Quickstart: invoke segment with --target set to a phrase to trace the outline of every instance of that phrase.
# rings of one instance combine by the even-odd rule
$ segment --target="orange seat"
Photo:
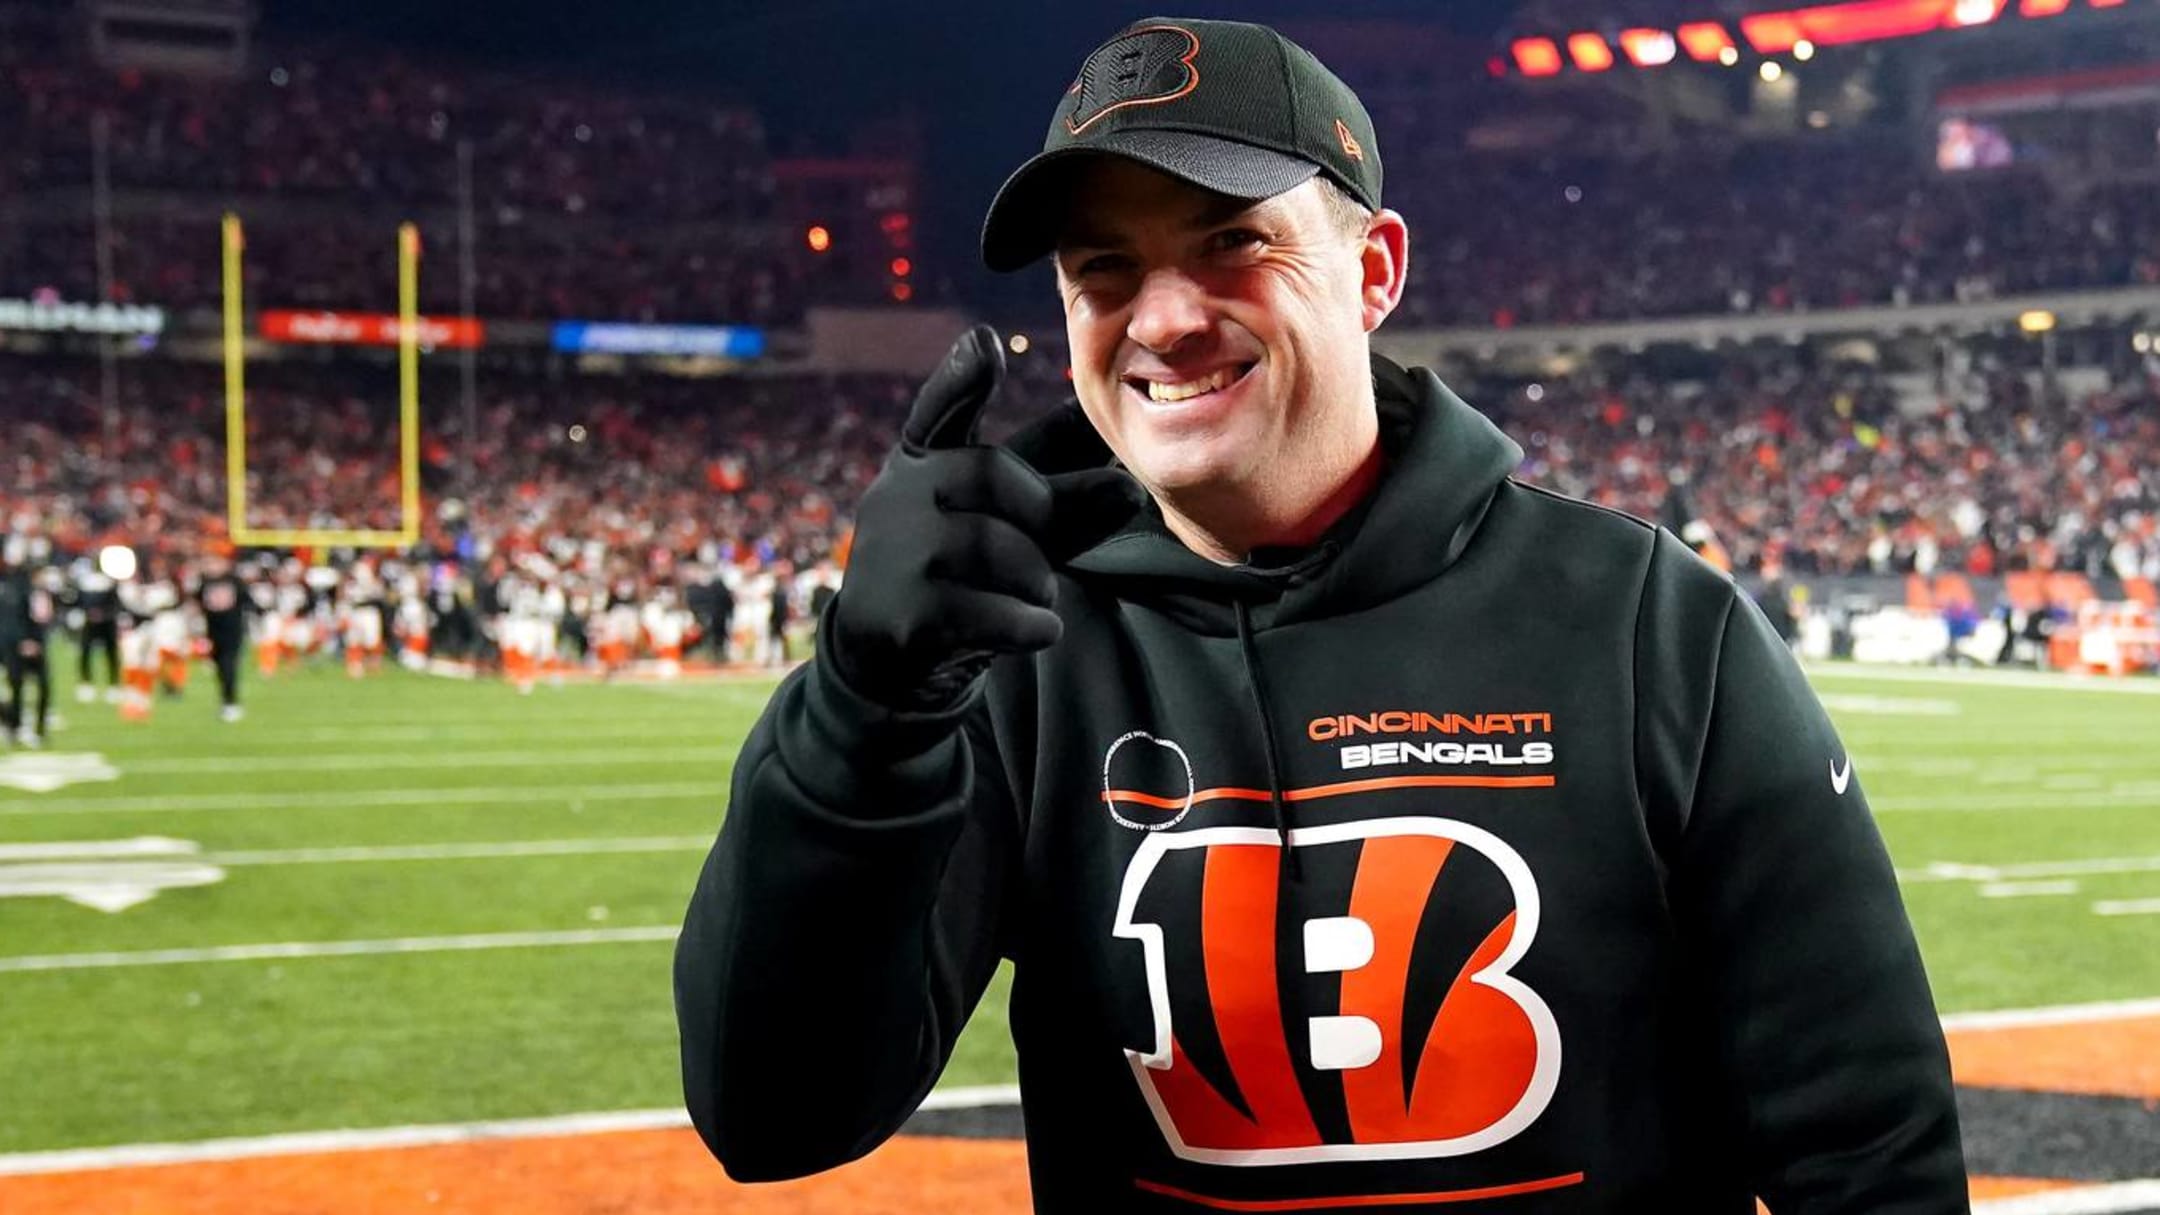
[[[1936,602],[1944,606],[1955,605],[1971,607],[1977,603],[1970,584],[1964,575],[1957,573],[1942,573],[1935,578],[1933,590]]]
[[[1905,579],[1906,608],[1918,612],[1932,611],[1935,604],[1926,578],[1916,573],[1907,575]]]

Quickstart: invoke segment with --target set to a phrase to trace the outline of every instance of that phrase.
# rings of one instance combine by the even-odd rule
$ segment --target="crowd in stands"
[[[1743,574],[1853,575],[1955,572],[1983,577],[2024,570],[2076,572],[2092,578],[2160,578],[2160,375],[2130,376],[2096,392],[2071,394],[2040,386],[2023,371],[1982,372],[1914,402],[1874,372],[1845,366],[1806,370],[1790,359],[1759,365],[1735,358],[1712,381],[1666,386],[1623,377],[1543,382],[1483,402],[1488,411],[1527,451],[1520,478],[1686,530],[1698,523]]]
[[[1882,145],[1827,136],[1822,139],[1724,149],[1694,145],[1656,159],[1506,158],[1478,161],[1412,149],[1388,160],[1390,204],[1405,213],[1412,230],[1412,284],[1396,324],[1505,327],[1683,315],[1817,311],[1860,306],[1962,302],[2048,290],[2160,285],[2160,195],[2145,184],[2095,187],[2076,192],[2027,172],[1944,176],[1919,161],[1909,143]]]
[[[0,196],[54,200],[0,219],[0,295],[44,289],[83,299],[97,290],[87,201],[93,113],[111,119],[116,293],[138,302],[190,308],[218,299],[216,211],[234,205],[250,221],[250,300],[265,306],[364,308],[394,301],[387,249],[396,219],[418,219],[429,253],[422,306],[437,312],[457,307],[456,146],[469,142],[474,156],[476,311],[499,318],[788,323],[809,299],[804,251],[774,215],[774,179],[759,118],[742,107],[469,66],[429,64],[377,49],[262,47],[241,79],[212,81],[101,70],[50,27],[43,38],[0,37]],[[2160,194],[2145,185],[2078,185],[2022,170],[1942,175],[1910,141],[1829,130],[1767,143],[1688,138],[1661,152],[1591,156],[1465,151],[1466,134],[1447,108],[1396,97],[1382,107],[1389,201],[1413,223],[1412,282],[1397,325],[1506,327],[1662,316],[1799,311],[1968,300],[2046,290],[2160,284]]]
[[[1711,381],[1661,382],[1624,370],[1515,388],[1465,391],[1526,449],[1520,478],[1671,525],[1705,524],[1743,575],[2067,570],[2098,577],[2160,577],[2160,397],[2150,380],[2127,378],[2096,392],[2063,395],[2012,371],[1980,376],[1917,406],[1871,370],[1733,359]],[[646,563],[698,552],[803,568],[840,554],[854,505],[887,452],[915,385],[897,376],[686,379],[489,376],[482,381],[469,481],[454,380],[426,381],[430,421],[422,446],[427,546],[438,553],[573,552],[590,545]],[[0,394],[13,420],[0,480],[0,516],[75,549],[117,538],[152,545],[218,533],[225,515],[224,401],[213,369],[125,365],[120,415],[109,429],[98,412],[95,369],[78,362],[0,360]],[[253,527],[396,527],[399,479],[390,376],[297,366],[257,368],[250,385],[249,503]],[[1014,361],[1007,424],[1061,400],[1067,387],[1055,355],[1042,348]]]
[[[0,295],[23,296],[44,288],[71,299],[95,299],[98,286],[89,202],[95,114],[108,119],[115,296],[175,309],[216,304],[221,288],[217,214],[231,208],[247,219],[251,304],[386,310],[394,305],[393,235],[400,220],[420,222],[427,258],[422,307],[443,312],[458,307],[458,144],[471,145],[476,313],[503,318],[780,323],[799,316],[803,301],[795,248],[779,238],[764,131],[753,110],[661,93],[644,94],[547,75],[424,63],[380,49],[263,48],[244,76],[228,80],[101,70],[75,43],[17,8],[0,39],[0,196],[22,200],[12,218],[0,214]]]

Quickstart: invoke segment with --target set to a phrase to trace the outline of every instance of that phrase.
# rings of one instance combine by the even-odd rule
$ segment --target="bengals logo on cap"
[[[1109,113],[1126,107],[1168,102],[1191,93],[1201,78],[1193,62],[1201,46],[1197,35],[1181,26],[1159,25],[1135,29],[1102,46],[1088,58],[1067,95],[1075,98],[1065,120],[1066,133],[1076,136]]]

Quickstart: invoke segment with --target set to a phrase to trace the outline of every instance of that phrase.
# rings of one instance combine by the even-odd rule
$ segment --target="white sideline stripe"
[[[540,856],[562,856],[707,850],[713,843],[710,836],[568,839],[427,845],[370,846],[244,851],[202,854],[193,858],[207,864],[233,866],[421,860],[488,859]]]
[[[0,1155],[0,1176],[7,1176],[224,1161],[271,1156],[407,1148],[471,1142],[662,1130],[686,1129],[692,1124],[683,1109],[659,1109],[581,1114],[499,1121],[292,1133],[256,1137]],[[935,1090],[921,1103],[922,1111],[1014,1105],[1020,1100],[1017,1085],[996,1085]]]
[[[1978,1203],[1973,1206],[1973,1215],[2117,1215],[2160,1207],[2160,1180],[2141,1180],[2044,1193]]]
[[[1812,679],[1819,677],[1972,686],[1989,686],[2138,695],[2160,695],[2160,683],[2151,680],[2038,672],[1916,670],[1891,666],[1840,663],[1832,664],[1815,663],[1804,666],[1805,673]]]
[[[677,925],[582,930],[475,934],[369,940],[270,943],[198,948],[0,957],[0,973],[118,968],[237,961],[495,950],[670,941],[680,932]]]
[[[473,751],[447,756],[409,751],[268,757],[192,757],[131,761],[123,767],[128,776],[143,774],[186,775],[193,774],[389,770],[423,768],[472,768],[643,765],[733,758],[733,749],[689,746],[668,748],[621,748],[574,751]]]
[[[2086,1023],[2160,1016],[2160,998],[2137,999],[2020,1009],[1979,1011],[1951,1014],[1940,1018],[1945,1031],[1991,1030]]]
[[[1971,865],[1953,862],[1938,862],[1919,869],[1899,870],[1897,877],[1902,882],[1967,881],[1990,882],[2160,872],[2160,857],[2129,857],[2125,858],[2098,858],[2053,862],[2036,862],[2001,865]]]
[[[2160,915],[2160,898],[2129,900],[2105,900],[2093,902],[2091,909],[2094,914],[2108,917],[2142,915]]]
[[[275,793],[233,793],[126,796],[64,800],[0,800],[0,815],[227,810],[349,808],[422,805],[557,804],[567,801],[607,802],[709,798],[717,804],[725,789],[719,781],[646,784],[566,786],[553,785],[499,786],[358,790],[330,793],[299,791]]]

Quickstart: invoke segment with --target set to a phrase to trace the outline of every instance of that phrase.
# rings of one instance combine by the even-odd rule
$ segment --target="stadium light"
[[[2097,9],[2104,9],[2118,7],[2125,3],[2125,0],[2089,0],[2091,7]]]
[[[1680,26],[1677,32],[1678,41],[1691,57],[1699,62],[1724,61],[1726,51],[1734,51],[1734,62],[1738,57],[1731,37],[1723,26],[1714,22],[1699,22]]]
[[[1014,333],[1008,341],[1009,348],[1013,354],[1024,354],[1030,349],[1031,343],[1029,337],[1023,333]]]
[[[1784,77],[1784,69],[1779,63],[1773,60],[1767,60],[1760,65],[1759,71],[1760,79],[1766,83],[1776,83]]]
[[[1738,65],[1740,54],[1736,47],[1728,46],[1718,52],[1718,60],[1723,66],[1732,67]]]
[[[1541,77],[1556,75],[1562,70],[1563,64],[1559,49],[1552,40],[1545,38],[1528,38],[1516,40],[1510,48],[1520,71],[1526,76]]]
[[[2039,18],[2057,15],[2067,10],[2071,0],[2021,0],[2019,11],[2021,16],[2028,18]]]
[[[1567,41],[1568,51],[1578,69],[1588,73],[1603,72],[1614,66],[1615,58],[1609,44],[1599,34],[1587,32],[1571,34]]]
[[[1792,52],[1796,60],[1803,62],[1809,61],[1814,57],[1816,50],[1814,43],[1804,38],[1797,41],[1792,48]]]
[[[830,249],[832,242],[831,235],[828,229],[822,226],[812,226],[807,230],[806,239],[809,248],[815,253],[823,254]]]
[[[1994,21],[2001,13],[2008,0],[1956,0],[1952,10],[1951,23],[1956,26],[1970,26],[1984,24]]]
[[[912,272],[912,264],[909,258],[903,257],[895,257],[889,264],[889,268],[893,276],[897,278],[905,278]]]
[[[2132,339],[2132,347],[2135,352],[2142,354],[2150,353],[2153,349],[2153,335],[2143,332],[2134,335]]]
[[[1619,38],[1623,51],[1636,67],[1659,67],[1670,63],[1677,57],[1677,41],[1672,33],[1654,29],[1629,29],[1621,32]]]
[[[2057,327],[2057,317],[2053,312],[2046,310],[2030,310],[2020,314],[2018,321],[2019,328],[2024,332],[2030,334],[2048,333]]]
[[[109,545],[100,550],[97,557],[97,566],[99,571],[116,582],[128,581],[135,576],[138,566],[136,555],[132,548],[124,545]]]

